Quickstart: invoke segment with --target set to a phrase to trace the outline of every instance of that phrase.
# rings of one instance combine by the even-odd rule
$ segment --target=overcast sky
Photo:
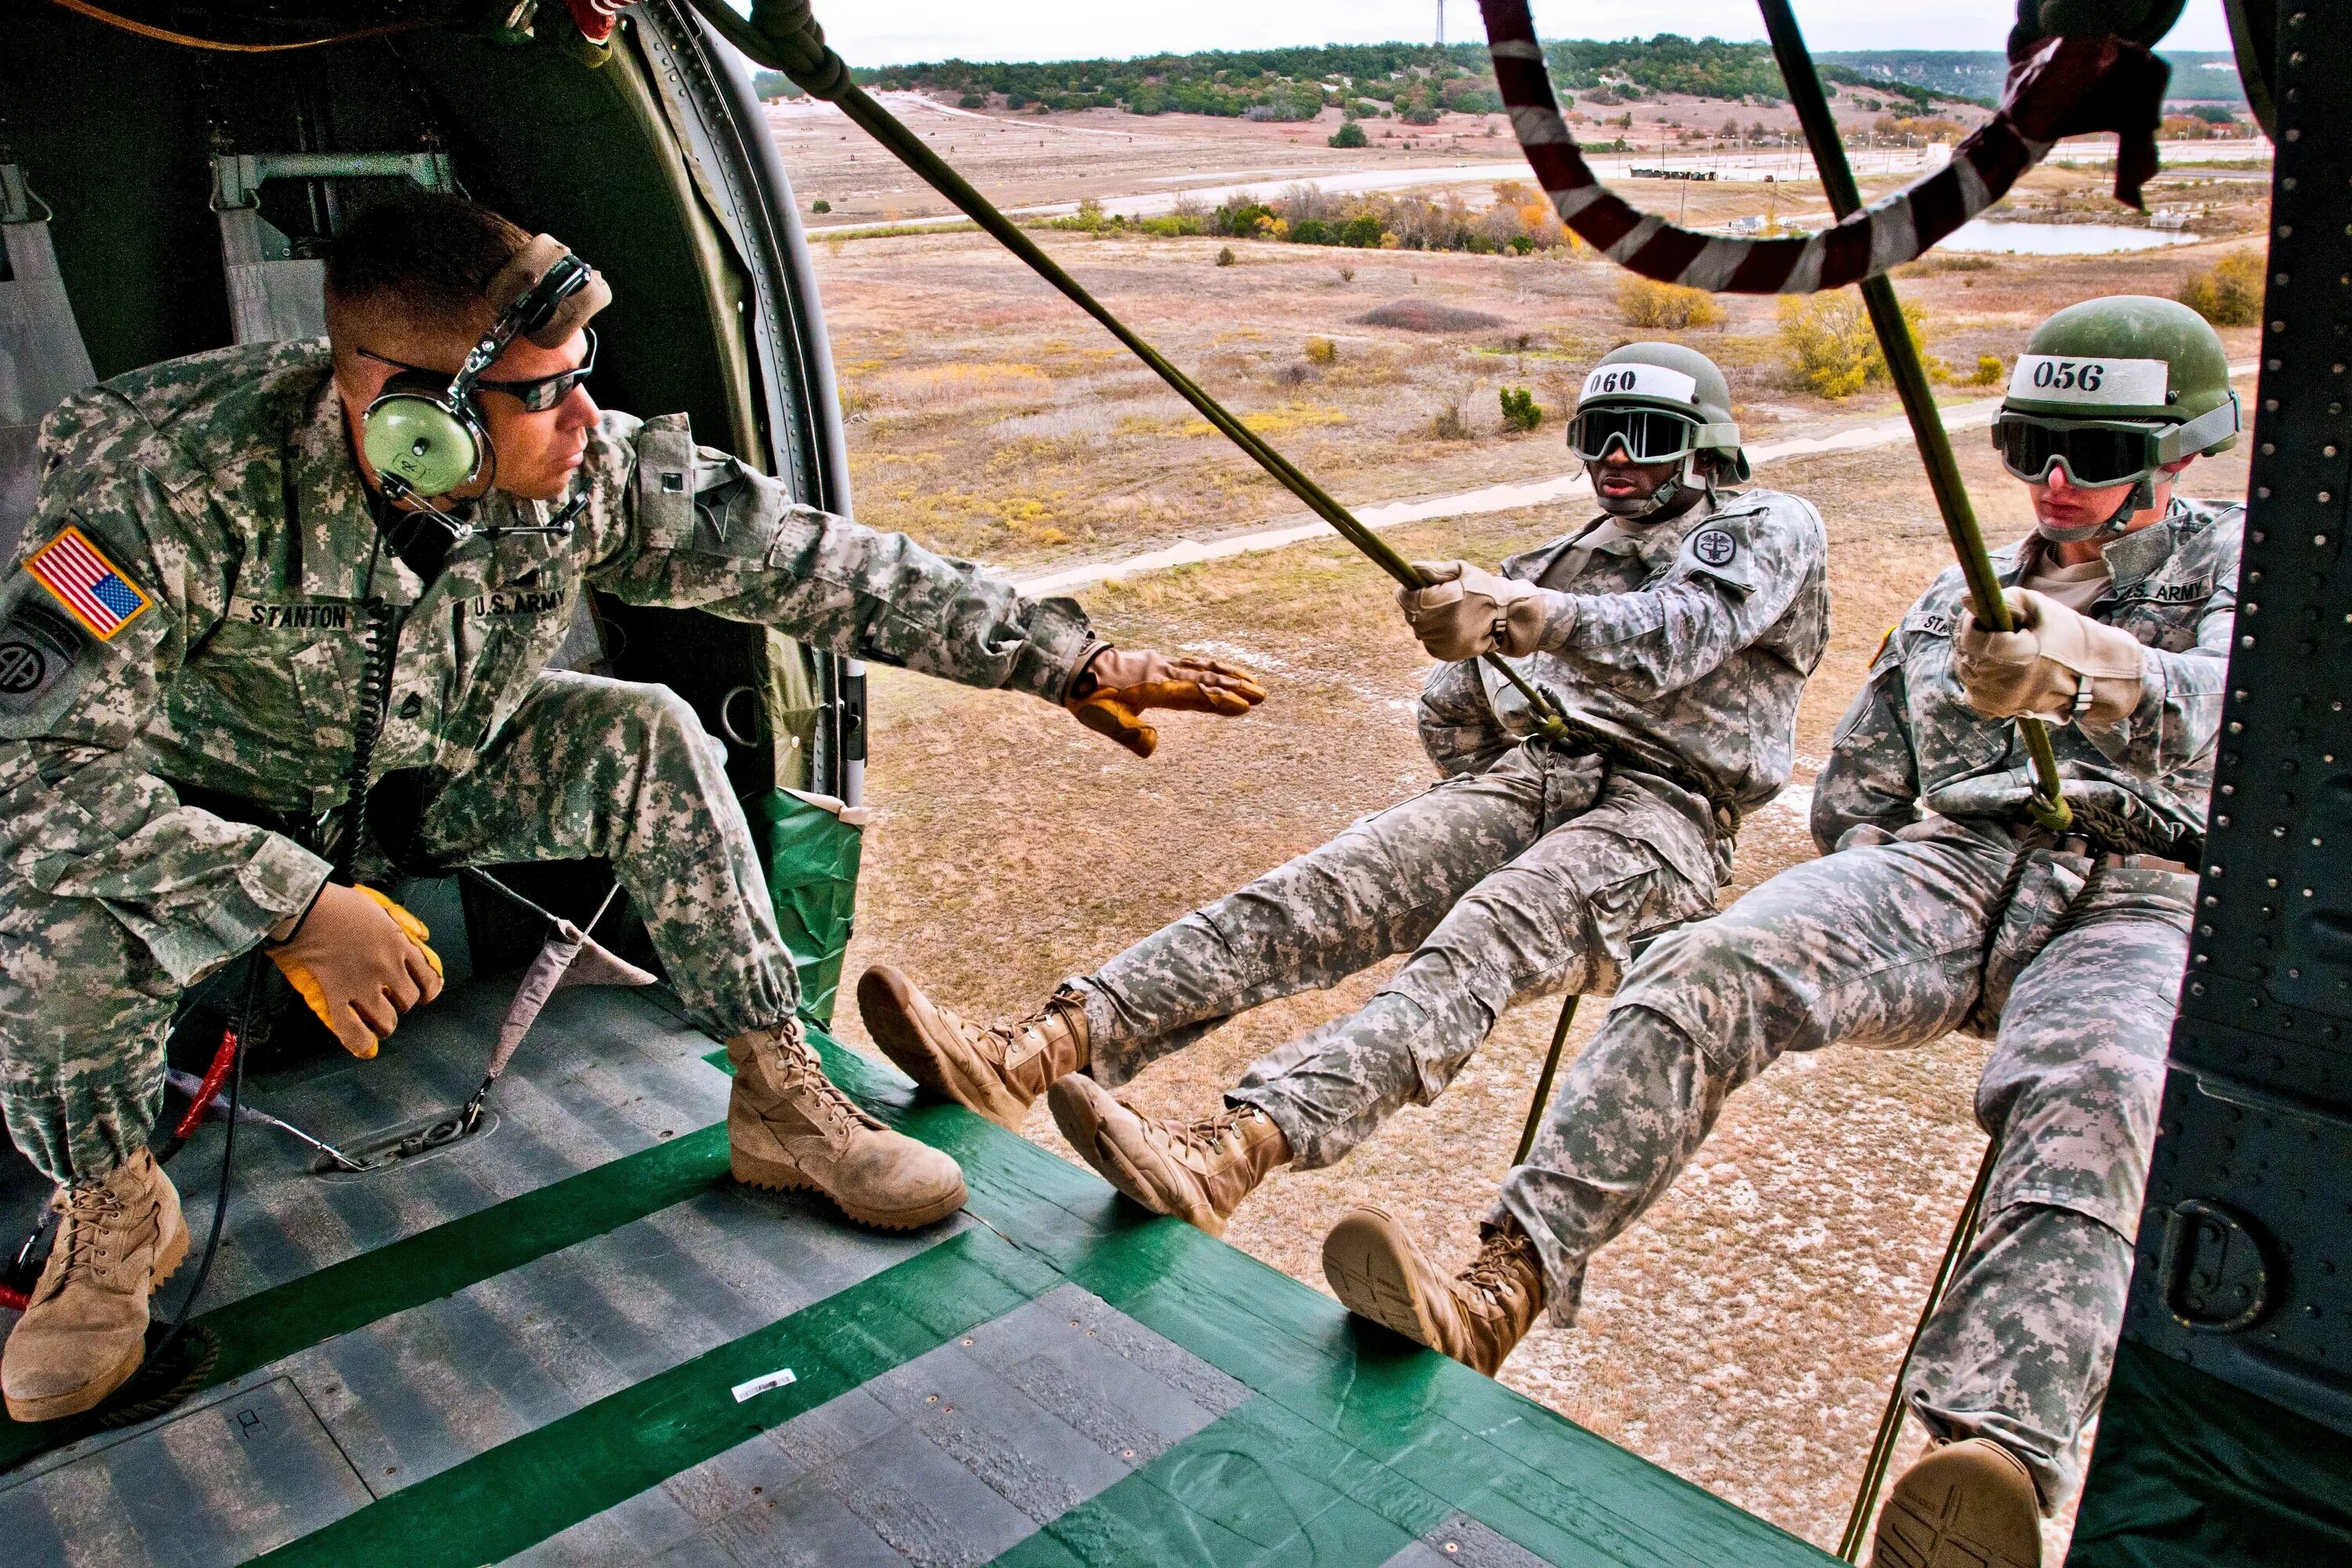
[[[1098,0],[818,0],[816,10],[830,40],[852,65],[878,65],[958,57],[973,59],[1047,59],[1433,37],[1438,0],[1188,0],[1177,5],[1124,5]],[[1995,49],[2001,47],[2015,11],[2008,0],[1799,0],[1796,10],[1810,44],[1820,50],[1888,47]],[[1754,0],[1649,0],[1637,10],[1585,0],[1533,0],[1538,31],[1546,37],[1612,37],[1663,32],[1759,40],[1765,37]],[[2166,41],[2168,47],[2228,49],[2220,0],[2194,0]],[[1446,0],[1446,36],[1456,42],[1482,37],[1476,0]]]

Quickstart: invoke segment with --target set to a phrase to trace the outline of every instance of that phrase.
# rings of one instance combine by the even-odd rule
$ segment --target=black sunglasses
[[[593,369],[597,350],[597,337],[593,328],[582,328],[587,349],[581,363],[574,368],[545,377],[525,380],[478,380],[474,384],[477,390],[495,391],[515,397],[526,412],[544,412],[558,406],[572,389],[583,384]],[[362,357],[415,374],[454,377],[456,374],[411,365],[362,348],[355,351]]]

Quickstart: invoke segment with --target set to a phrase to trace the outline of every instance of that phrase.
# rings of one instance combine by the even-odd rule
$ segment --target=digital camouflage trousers
[[[723,752],[683,700],[665,687],[549,671],[467,773],[434,783],[424,805],[415,852],[436,864],[512,863],[607,857],[643,917],[672,984],[698,1023],[719,1038],[788,1019],[797,1002],[795,971],[777,929],[749,826],[724,772]],[[165,1042],[180,991],[141,942],[95,900],[59,899],[0,880],[0,1107],[14,1142],[44,1173],[58,1182],[99,1180],[145,1141],[161,1106]]]
[[[1288,1043],[1254,1063],[1227,1100],[1258,1106],[1282,1129],[1301,1165],[1337,1162],[1403,1103],[1432,1103],[1513,1003],[1547,991],[1604,989],[1614,983],[1635,937],[1710,909],[1714,879],[1702,887],[1676,865],[1713,865],[1713,851],[1675,792],[1640,774],[1607,774],[1598,759],[1522,746],[1485,773],[1456,777],[1352,826],[1335,839],[1157,931],[1073,984],[1085,998],[1094,1076],[1113,1087],[1247,1008],[1309,989],[1326,988],[1399,952],[1412,956],[1362,1008]]]
[[[1629,973],[1602,1027],[1569,1070],[1526,1164],[1507,1176],[1493,1217],[1513,1216],[1543,1253],[1555,1321],[1573,1321],[1588,1258],[1664,1194],[1703,1142],[1728,1096],[1781,1055],[1842,1041],[1916,1047],[1960,1027],[1994,1039],[1974,1102],[1977,1121],[2000,1145],[1978,1237],[1922,1340],[1906,1384],[1912,1406],[1939,1436],[1994,1437],[2029,1464],[2047,1508],[2071,1495],[2081,1475],[2077,1437],[2103,1394],[2122,1317],[2196,884],[2179,871],[2096,865],[2082,855],[2021,847],[2002,830],[1930,819],[1889,842],[1852,847],[1780,873],[1715,919],[1664,936]]]

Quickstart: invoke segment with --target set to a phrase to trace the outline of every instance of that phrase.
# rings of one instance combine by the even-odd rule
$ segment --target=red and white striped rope
[[[2148,50],[2115,37],[2050,40],[2012,68],[1994,118],[1958,144],[1947,166],[1815,235],[1748,239],[1695,232],[1639,210],[1603,185],[1585,162],[1554,96],[1527,0],[1481,0],[1500,93],[1534,173],[1566,226],[1612,259],[1645,277],[1720,293],[1807,293],[1842,287],[1916,258],[2000,198],[2063,136],[2113,130],[2123,138],[2116,181],[2117,197],[2137,206],[2140,184],[2155,169],[2153,137],[2168,69]]]

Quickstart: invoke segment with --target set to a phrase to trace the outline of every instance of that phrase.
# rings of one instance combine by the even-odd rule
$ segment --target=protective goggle
[[[558,406],[574,388],[583,384],[594,368],[598,340],[593,328],[583,327],[586,351],[579,366],[545,377],[524,380],[475,380],[471,384],[472,390],[498,392],[515,398],[526,412],[544,412]],[[408,364],[362,348],[357,351],[361,356],[407,373],[437,377],[449,373]]]
[[[1612,447],[1622,448],[1626,460],[1639,464],[1665,462],[1689,455],[1698,449],[1703,427],[1695,420],[1667,410],[1639,407],[1610,406],[1578,411],[1572,419],[1568,435],[1569,450],[1580,460],[1592,464],[1604,460]]]
[[[2229,401],[2196,419],[2176,424],[2110,419],[2068,419],[2003,410],[1992,425],[1992,441],[2009,474],[2031,483],[2045,482],[2052,468],[2063,469],[2072,486],[2095,489],[2140,481],[2186,456],[2195,455],[2238,432],[2239,411],[2234,394]]]

